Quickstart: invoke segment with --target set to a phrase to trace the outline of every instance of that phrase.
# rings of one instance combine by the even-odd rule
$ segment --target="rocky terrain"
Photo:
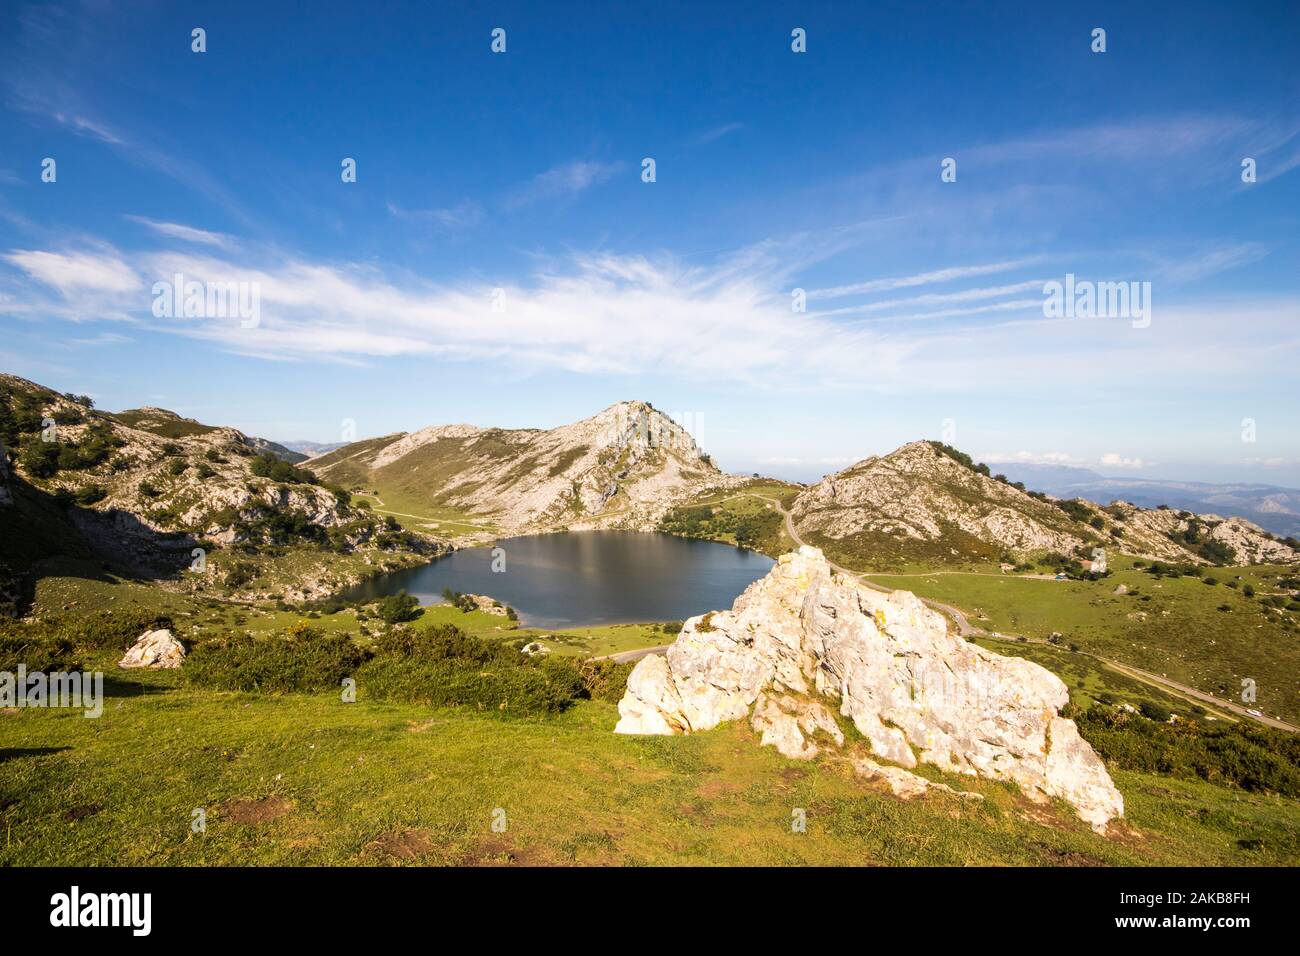
[[[43,559],[80,559],[138,576],[169,577],[191,566],[195,547],[211,551],[237,547],[247,555],[266,545],[275,548],[303,546],[320,551],[321,569],[333,554],[400,549],[433,550],[414,536],[399,537],[380,519],[350,506],[348,493],[322,485],[314,474],[296,468],[273,452],[278,446],[225,427],[203,425],[161,409],[147,408],[114,414],[96,410],[83,398],[64,395],[14,376],[0,376],[0,435],[13,459],[6,455],[0,518],[12,543],[0,557],[8,581],[30,574]],[[314,590],[309,567],[299,592],[306,595]]]
[[[846,563],[876,567],[892,564],[986,561],[1050,552],[1090,559],[1093,548],[1106,548],[1152,559],[1181,562],[1239,564],[1300,561],[1300,551],[1246,520],[1168,510],[1146,510],[1121,501],[1105,507],[1080,499],[1066,501],[1030,491],[997,477],[940,443],[918,440],[887,455],[868,458],[813,485],[794,500],[791,515],[800,534]]]
[[[187,568],[196,547],[225,555],[213,576],[191,579],[189,586],[251,597],[319,598],[373,571],[416,563],[441,550],[498,535],[603,528],[654,530],[675,513],[669,528],[724,529],[736,539],[781,541],[779,512],[721,515],[691,502],[743,500],[751,478],[723,474],[687,431],[645,401],[620,402],[582,421],[547,430],[445,425],[354,442],[308,460],[279,444],[152,407],[105,413],[82,396],[65,395],[20,378],[0,374],[0,439],[8,449],[0,464],[0,519],[7,541],[0,559],[0,604],[11,607],[22,581],[39,562],[60,557],[163,580]],[[845,565],[862,568],[1009,561],[1050,553],[1079,562],[1100,547],[1169,562],[1231,564],[1300,561],[1294,539],[1279,540],[1244,519],[1060,499],[1024,489],[940,443],[921,441],[856,464],[786,499],[798,534]],[[249,583],[256,563],[285,557],[286,548],[304,550],[304,559],[287,562],[284,575]],[[350,501],[354,490],[378,492],[383,517]],[[429,516],[418,534],[401,530],[394,514],[407,521],[412,510]],[[240,555],[257,559],[237,567]]]
[[[354,443],[310,460],[308,466],[327,480],[353,489],[372,488],[416,498],[427,506],[448,508],[489,521],[503,532],[516,533],[564,529],[613,528],[651,530],[665,510],[711,487],[727,487],[743,480],[722,474],[684,428],[646,402],[620,402],[589,418],[549,430],[484,428],[462,424],[437,426]]]
[[[783,556],[767,577],[751,585],[728,610],[690,618],[665,656],[643,657],[629,677],[616,734],[681,734],[707,730],[723,722],[748,718],[765,744],[796,760],[844,752],[862,776],[883,779],[899,795],[915,795],[934,786],[908,770],[923,762],[954,773],[1015,782],[1031,800],[1066,799],[1084,821],[1100,831],[1123,813],[1123,801],[1100,760],[1060,711],[1069,700],[1066,685],[1047,670],[1022,658],[1002,657],[949,633],[943,618],[907,591],[881,594],[833,572],[820,550],[807,547]],[[835,714],[850,721],[869,746],[869,753],[853,753]]]

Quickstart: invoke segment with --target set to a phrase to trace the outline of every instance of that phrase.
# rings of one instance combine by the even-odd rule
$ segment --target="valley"
[[[1300,722],[1298,544],[1237,517],[1054,497],[1008,480],[945,444],[919,440],[808,485],[722,472],[683,429],[645,402],[620,402],[583,421],[546,430],[443,425],[344,444],[309,457],[280,444],[150,407],[114,413],[20,378],[0,376],[0,583],[9,616],[0,625],[0,670],[24,663],[102,668],[110,676],[104,724],[54,710],[0,711],[0,808],[7,834],[0,862],[26,864],[69,860],[165,863],[691,863],[1226,864],[1295,863],[1300,764],[1287,728]],[[823,758],[811,764],[776,755],[745,720],[675,739],[612,735],[633,658],[657,655],[702,620],[654,602],[631,622],[591,623],[575,598],[570,620],[521,625],[483,575],[473,587],[486,603],[465,611],[433,590],[414,608],[387,586],[348,599],[362,581],[413,573],[439,556],[535,534],[571,540],[595,531],[720,543],[775,559],[807,544],[821,549],[837,571],[867,587],[916,593],[972,645],[1042,665],[1068,687],[1067,713],[1109,766],[1126,806],[1123,822],[1103,837],[1061,808],[1027,801],[1012,784],[918,766],[921,778],[981,797],[900,799]],[[118,671],[115,661],[142,630],[167,627],[191,655],[178,671]],[[499,806],[513,817],[510,839],[484,837],[475,821]],[[361,666],[357,701],[340,703],[336,677]],[[187,829],[191,808],[209,805],[214,825],[201,840]],[[790,839],[789,806],[810,807],[807,840]],[[560,809],[585,799],[579,819],[557,820]],[[725,608],[732,598],[715,591],[702,608]],[[431,786],[448,796],[434,805],[420,797]],[[436,651],[393,650],[428,639]],[[1238,706],[1245,680],[1257,696]],[[472,590],[453,574],[450,590]]]

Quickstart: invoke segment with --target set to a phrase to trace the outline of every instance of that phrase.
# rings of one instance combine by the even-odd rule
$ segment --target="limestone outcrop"
[[[895,791],[921,792],[924,784],[902,785],[899,774],[924,762],[950,772],[1014,782],[1034,801],[1059,797],[1072,804],[1081,818],[1098,830],[1123,813],[1123,800],[1099,758],[1060,711],[1068,701],[1067,687],[1049,671],[1024,659],[1000,656],[949,633],[944,619],[909,592],[880,593],[833,572],[820,550],[806,546],[783,557],[767,576],[751,585],[730,609],[689,619],[666,655],[642,658],[629,677],[615,732],[626,734],[679,734],[708,729],[747,716],[763,740],[790,757],[811,758],[825,748],[843,747],[844,737],[831,709],[848,719],[871,746],[870,776],[883,777]]]
[[[121,668],[175,669],[182,666],[186,653],[182,644],[168,628],[145,632],[126,653],[117,665]]]

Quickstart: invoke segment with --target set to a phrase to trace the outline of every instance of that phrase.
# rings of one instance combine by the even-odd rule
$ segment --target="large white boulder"
[[[145,632],[126,653],[117,665],[121,668],[140,668],[163,669],[180,668],[186,655],[184,647],[168,628]]]
[[[926,762],[951,772],[1015,782],[1032,799],[1064,798],[1097,831],[1123,813],[1123,801],[1098,756],[1059,710],[1068,702],[1067,687],[1046,669],[1023,659],[998,655],[948,633],[945,620],[909,592],[877,593],[833,572],[820,550],[806,546],[782,557],[766,578],[752,584],[731,608],[690,619],[665,656],[644,657],[629,676],[616,734],[685,734],[749,715],[764,739],[791,757],[812,757],[827,743],[842,745],[842,736],[822,703],[835,704],[870,744],[874,756],[907,769]]]

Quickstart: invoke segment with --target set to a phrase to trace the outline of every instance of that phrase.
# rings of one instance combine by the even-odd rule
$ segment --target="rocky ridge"
[[[842,557],[852,554],[871,563],[916,561],[991,560],[1008,553],[1019,557],[1047,551],[1090,558],[1093,548],[1108,548],[1148,559],[1204,564],[1214,555],[1238,564],[1299,561],[1300,552],[1244,519],[1169,510],[1146,510],[1121,501],[1106,507],[1080,499],[1064,502],[1046,495],[1035,494],[976,470],[946,454],[937,443],[917,440],[883,456],[867,458],[813,485],[795,499],[791,512],[800,535]],[[1206,542],[1218,542],[1216,551]]]
[[[871,755],[856,754],[863,776],[884,776],[894,790],[925,790],[924,783],[909,783],[898,775],[924,762],[954,773],[1015,782],[1031,800],[1068,800],[1081,818],[1099,831],[1123,812],[1123,800],[1099,758],[1060,711],[1068,701],[1067,687],[1046,669],[1021,658],[1002,657],[949,633],[944,619],[908,592],[879,593],[833,572],[820,550],[806,546],[782,557],[768,576],[751,585],[730,609],[689,619],[665,656],[645,656],[631,672],[615,732],[627,734],[680,734],[710,729],[726,721],[748,718],[763,742],[791,758],[806,759],[845,748],[845,738],[835,714],[847,718],[870,745]]]
[[[311,460],[308,466],[327,479],[351,487],[395,488],[427,495],[428,505],[456,509],[490,522],[504,532],[607,528],[652,530],[665,511],[711,487],[729,487],[743,480],[721,473],[684,428],[645,401],[620,402],[587,419],[548,430],[483,428],[464,424],[444,425],[358,442]]]
[[[68,527],[89,552],[138,574],[168,574],[190,565],[192,549],[256,544],[267,538],[282,544],[328,545],[335,553],[374,550],[389,532],[381,520],[351,507],[346,496],[308,480],[305,473],[268,470],[265,463],[285,460],[269,450],[276,446],[232,428],[204,425],[162,409],[144,408],[113,414],[14,376],[0,375],[0,416],[13,445],[14,461],[4,460],[3,504],[13,504],[15,483],[26,489],[18,505],[37,526],[49,529],[54,521]],[[304,572],[300,597],[318,596],[310,572]],[[326,574],[324,554],[318,570]]]

